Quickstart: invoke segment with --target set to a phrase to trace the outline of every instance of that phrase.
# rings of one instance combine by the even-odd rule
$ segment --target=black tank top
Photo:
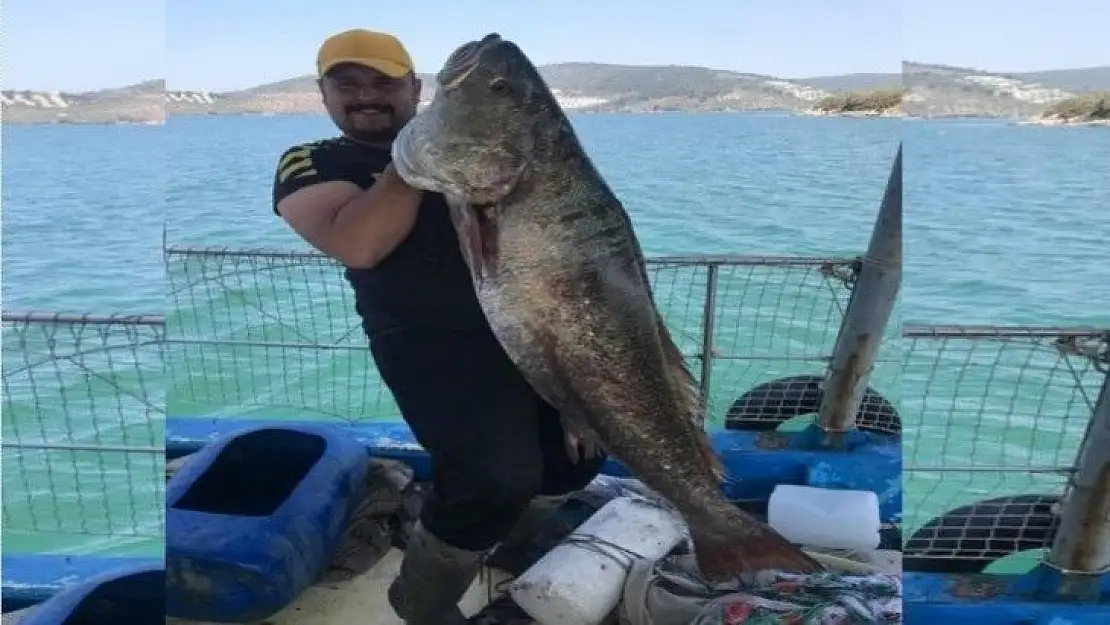
[[[443,196],[439,194],[425,193],[410,235],[372,269],[347,268],[344,274],[354,290],[357,311],[369,338],[400,330],[424,328],[489,330],[478,303]],[[372,147],[344,138],[337,138],[296,146],[282,154],[275,176],[273,200],[274,210],[281,199],[299,189],[322,182],[345,180],[367,189],[390,162],[390,150]]]

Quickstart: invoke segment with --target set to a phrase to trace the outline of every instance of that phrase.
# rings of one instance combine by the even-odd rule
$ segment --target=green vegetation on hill
[[[1110,91],[1085,94],[1054,104],[1045,111],[1042,117],[1046,119],[1057,119],[1070,122],[1101,121],[1110,120]]]
[[[884,113],[901,105],[905,92],[901,89],[881,89],[879,90],[838,94],[824,98],[816,103],[813,109],[827,113]]]

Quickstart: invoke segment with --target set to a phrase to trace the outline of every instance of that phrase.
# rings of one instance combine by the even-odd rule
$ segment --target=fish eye
[[[502,96],[508,96],[513,91],[508,81],[502,78],[496,78],[489,83],[489,88],[495,95]]]

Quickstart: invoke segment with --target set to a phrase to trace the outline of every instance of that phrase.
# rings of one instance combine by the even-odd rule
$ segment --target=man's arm
[[[303,146],[287,151],[279,163],[274,190],[275,211],[282,216],[295,232],[319,250],[349,267],[369,269],[389,255],[409,234],[414,224],[422,193],[406,185],[390,164],[372,186],[364,191],[355,183],[330,176],[323,162],[315,162],[311,147]]]

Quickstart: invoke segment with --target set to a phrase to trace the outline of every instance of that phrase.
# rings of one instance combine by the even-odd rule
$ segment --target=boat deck
[[[273,616],[245,625],[363,625],[367,623],[378,625],[403,625],[387,602],[386,589],[397,574],[402,558],[402,551],[387,545],[387,538],[381,525],[383,511],[400,505],[398,488],[405,480],[399,472],[399,463],[375,459],[367,479],[368,485],[366,498],[356,513],[327,570],[319,581],[308,588],[288,606]],[[486,569],[471,587],[460,604],[465,614],[474,614],[498,596],[497,587],[510,576],[498,570]],[[167,481],[187,462],[190,456],[185,456],[166,463]],[[166,625],[221,625],[214,623],[174,618],[166,618]]]
[[[404,625],[393,612],[386,599],[386,589],[397,573],[401,560],[401,551],[392,548],[369,570],[343,581],[322,581],[309,588],[291,604],[275,615],[249,625],[363,625],[370,623],[377,625]],[[476,580],[460,604],[466,614],[473,614],[482,609],[496,593],[495,588],[509,576],[496,570],[484,579]],[[167,618],[166,625],[221,625],[209,623]]]
[[[402,553],[397,549],[390,549],[370,569],[338,581],[331,575],[309,588],[289,606],[271,617],[245,625],[363,625],[370,623],[377,625],[404,625],[393,612],[386,599],[386,589],[399,569]],[[496,589],[509,575],[493,569],[474,583],[460,604],[465,614],[470,615],[479,611],[498,594]],[[17,625],[31,614],[34,608],[3,614],[1,625]],[[166,618],[166,625],[227,625],[173,618]]]

